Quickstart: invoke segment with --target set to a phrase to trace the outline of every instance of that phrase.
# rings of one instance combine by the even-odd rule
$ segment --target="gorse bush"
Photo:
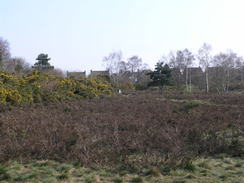
[[[102,79],[85,79],[87,78],[79,79],[74,79],[62,78],[55,76],[47,74],[42,74],[38,71],[34,71],[31,75],[21,78],[16,77],[16,76],[1,72],[0,75],[0,103],[4,104],[9,103],[14,104],[33,103],[45,101],[57,101],[75,98],[93,98],[98,97],[104,95],[113,95],[113,90],[110,84],[106,81]]]

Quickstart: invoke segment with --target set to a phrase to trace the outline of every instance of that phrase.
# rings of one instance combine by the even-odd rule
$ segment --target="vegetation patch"
[[[17,77],[18,76],[7,74],[9,73],[0,72],[0,104],[28,104],[42,102],[55,102],[63,100],[73,99],[92,98],[107,95],[112,95],[113,91],[112,86],[106,80],[97,78],[82,78],[78,79],[64,78],[48,74],[44,74],[38,71],[34,70],[32,74],[27,76]],[[1,107],[3,112],[5,110]],[[68,112],[68,107],[66,111]]]
[[[59,183],[64,182],[79,182],[96,183],[100,182],[113,183],[129,183],[154,182],[163,183],[184,182],[188,183],[192,182],[196,183],[211,182],[244,182],[244,171],[243,167],[235,166],[237,164],[243,164],[244,162],[243,158],[232,157],[223,155],[223,160],[215,157],[207,158],[199,158],[192,162],[192,165],[195,167],[194,172],[189,173],[189,170],[180,168],[172,169],[169,174],[166,175],[163,171],[161,175],[151,176],[155,173],[142,174],[148,168],[144,168],[143,172],[134,173],[130,173],[122,174],[121,171],[114,171],[114,169],[106,169],[102,167],[95,169],[91,169],[80,166],[75,166],[72,164],[65,164],[57,162],[51,161],[45,161],[49,163],[42,166],[36,166],[38,163],[38,161],[33,161],[24,163],[11,161],[5,163],[0,166],[5,168],[1,170],[1,182],[9,183],[16,182],[27,182],[31,183],[38,182],[55,182]],[[67,173],[60,173],[60,171],[57,171],[56,167],[67,167]],[[105,170],[111,172],[111,176],[107,176],[100,172],[104,172]],[[49,169],[49,171],[43,171],[43,169]],[[233,167],[227,169],[224,167]],[[56,166],[52,166],[54,162]],[[2,175],[6,175],[4,179]]]

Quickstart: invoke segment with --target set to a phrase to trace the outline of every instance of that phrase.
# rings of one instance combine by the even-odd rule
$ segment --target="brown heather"
[[[95,163],[105,165],[123,165],[128,166],[139,163],[142,165],[149,162],[154,164],[167,163],[174,165],[188,162],[200,155],[212,155],[218,153],[227,153],[238,156],[243,154],[244,108],[244,95],[219,95],[195,94],[191,95],[177,94],[167,94],[163,95],[157,94],[133,93],[125,96],[110,97],[98,99],[90,99],[57,103],[39,104],[34,104],[30,106],[1,106],[0,121],[0,160],[5,161],[21,157],[25,159],[50,159],[62,161],[79,161],[85,165],[89,166]]]

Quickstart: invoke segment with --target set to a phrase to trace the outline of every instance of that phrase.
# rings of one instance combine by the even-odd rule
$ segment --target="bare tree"
[[[176,68],[177,66],[176,60],[176,56],[174,52],[173,51],[170,51],[169,55],[168,53],[168,57],[166,57],[167,61],[167,63],[169,63],[170,68]]]
[[[229,92],[229,89],[231,77],[231,71],[234,67],[237,59],[238,58],[236,53],[235,53],[230,50],[229,52],[228,50],[227,56],[228,54],[227,60],[223,63],[222,64],[226,71],[226,75],[228,76],[226,76],[227,80],[226,92]]]
[[[175,59],[176,63],[176,67],[179,68],[180,72],[183,74],[185,67],[185,61],[184,52],[180,50],[179,49],[176,53],[176,61]]]
[[[172,70],[172,75],[173,79],[179,89],[181,87],[183,71],[184,70],[183,59],[183,53],[181,51],[177,51],[176,53],[172,51],[171,51],[168,56],[168,60],[167,57],[164,57],[164,61],[165,59],[167,64],[168,62],[171,69],[172,68],[173,72]]]
[[[179,83],[181,82],[181,77],[185,70],[185,81],[186,89],[187,91],[191,91],[191,79],[189,69],[189,67],[192,63],[194,59],[194,57],[192,53],[187,49],[182,50],[179,50],[176,52],[176,56],[173,52],[170,52],[169,57],[169,63],[170,67],[176,69],[175,71],[178,73],[177,75]]]
[[[118,64],[118,69],[119,67],[118,71],[119,69],[119,74],[121,74],[125,73],[128,69],[128,64],[124,61],[120,61]]]
[[[15,58],[11,58],[7,60],[6,59],[3,63],[3,67],[4,71],[11,73],[26,73],[30,71],[31,69],[30,65],[22,58],[16,57]]]
[[[103,61],[105,65],[107,70],[109,71],[110,75],[110,77],[115,87],[118,87],[119,77],[119,75],[123,73],[127,69],[127,65],[122,59],[122,52],[120,51],[116,52],[112,52],[107,56],[103,58]]]
[[[240,74],[240,79],[242,83],[244,80],[243,81],[244,77],[243,79],[244,75],[243,77],[244,73],[243,75],[244,70],[243,72],[244,68],[244,61],[243,57],[239,56],[236,60],[235,67],[239,70]]]
[[[147,63],[143,63],[140,69],[143,71],[144,70],[150,70],[150,68],[148,64]]]
[[[191,82],[191,71],[190,73],[189,68],[192,64],[194,60],[195,59],[193,54],[187,49],[183,50],[184,59],[185,71],[186,72],[185,76],[186,76],[185,80],[186,84],[186,88],[187,92],[191,92],[192,91]]]
[[[140,69],[142,65],[142,59],[137,56],[133,56],[129,58],[128,59],[128,67],[132,73],[135,72],[137,72],[139,69],[140,71]]]
[[[10,49],[8,41],[3,39],[3,38],[0,37],[0,68],[2,68],[3,64],[3,62],[9,59],[11,55],[10,53]]]
[[[210,44],[204,43],[202,47],[199,49],[197,57],[199,61],[200,66],[201,66],[205,73],[206,88],[206,92],[209,92],[209,67],[212,61],[211,52],[212,48]]]
[[[214,56],[213,62],[216,67],[221,67],[223,71],[222,76],[222,83],[223,91],[228,92],[229,90],[230,83],[231,77],[231,73],[230,71],[234,68],[235,64],[236,63],[238,59],[237,54],[231,51],[226,52],[228,53],[219,53],[218,55]]]
[[[110,74],[112,74],[119,73],[122,60],[122,52],[120,51],[118,52],[112,52],[107,56],[103,58],[103,61],[106,66],[106,69],[109,70]]]

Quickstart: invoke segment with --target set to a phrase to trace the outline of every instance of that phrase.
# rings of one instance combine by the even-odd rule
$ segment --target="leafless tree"
[[[173,69],[172,75],[174,79],[173,79],[179,89],[181,87],[181,83],[183,71],[184,67],[182,62],[183,60],[183,56],[182,52],[178,51],[176,53],[172,51],[171,50],[169,54],[167,59],[167,57],[164,57],[164,60],[168,62],[171,69]]]
[[[179,49],[176,53],[176,61],[175,59],[176,63],[176,67],[179,68],[181,73],[183,73],[185,68],[185,63],[184,52],[180,50]]]
[[[236,61],[237,63],[238,58],[237,54],[231,51],[227,51],[229,52],[223,53],[222,52],[215,56],[214,55],[213,62],[216,67],[221,67],[223,71],[222,76],[222,83],[223,91],[228,92],[229,90],[231,75],[231,71],[235,66]]]
[[[187,49],[183,50],[184,59],[185,71],[186,72],[185,76],[186,76],[185,80],[186,84],[186,88],[187,92],[191,92],[192,91],[191,82],[191,71],[189,71],[189,67],[193,64],[194,59],[195,59],[193,54]]]
[[[143,63],[141,67],[142,72],[144,70],[150,70],[150,68],[148,64],[147,63]]]
[[[176,52],[176,56],[173,52],[170,52],[168,60],[170,67],[176,69],[178,73],[177,75],[179,82],[181,81],[181,77],[185,70],[185,80],[186,90],[191,92],[191,77],[190,73],[189,68],[192,64],[194,59],[194,55],[187,49],[182,50],[179,50]]]
[[[210,45],[206,43],[204,43],[202,47],[199,49],[197,57],[199,61],[200,66],[201,66],[205,73],[206,88],[206,92],[209,92],[209,68],[212,61],[212,58],[211,53],[212,49],[211,45]]]
[[[6,59],[3,63],[3,67],[2,67],[4,71],[11,73],[26,73],[30,71],[31,69],[30,65],[22,58],[16,57],[15,58],[11,58],[7,60]]]
[[[106,66],[106,69],[109,70],[109,71],[111,75],[114,74],[119,73],[121,65],[122,59],[122,52],[120,51],[116,52],[112,52],[107,56],[103,58],[103,61]]]
[[[126,62],[124,61],[120,61],[118,64],[119,70],[119,74],[122,74],[128,70],[128,66]]]
[[[132,73],[135,72],[137,72],[139,69],[140,71],[140,69],[142,65],[142,59],[137,56],[133,56],[129,58],[128,59],[128,67]]]
[[[3,39],[3,38],[0,37],[0,68],[2,68],[3,64],[3,62],[9,59],[11,55],[10,53],[10,49],[8,41]]]
[[[240,79],[242,83],[244,80],[243,81],[244,77],[243,79],[244,75],[243,77],[244,73],[243,74],[244,70],[243,72],[244,68],[244,61],[243,57],[239,56],[236,60],[235,66],[240,72]]]
[[[166,57],[168,64],[169,62],[169,67],[172,68],[176,68],[177,66],[176,60],[176,56],[174,52],[173,51],[170,51],[169,55],[168,53],[168,57]]]

